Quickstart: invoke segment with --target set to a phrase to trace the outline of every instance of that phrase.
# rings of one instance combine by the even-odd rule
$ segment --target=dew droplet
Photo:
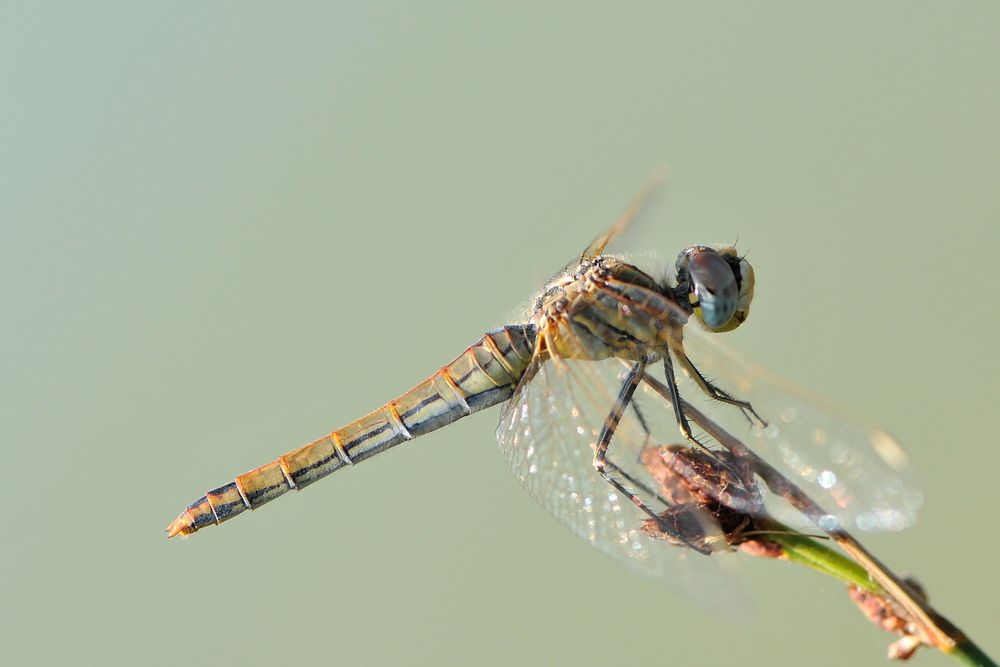
[[[831,531],[839,529],[839,522],[833,515],[827,514],[819,518],[818,524],[821,529],[825,531]]]

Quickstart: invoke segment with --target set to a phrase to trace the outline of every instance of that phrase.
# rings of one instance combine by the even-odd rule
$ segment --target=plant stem
[[[973,642],[967,638],[960,642],[950,654],[966,664],[978,667],[997,667],[997,664],[988,656]]]
[[[884,594],[884,590],[872,579],[864,568],[840,553],[824,545],[814,538],[796,532],[784,527],[778,528],[775,524],[775,532],[771,533],[771,527],[767,527],[767,540],[781,545],[788,560],[808,567],[874,594]]]
[[[790,529],[777,522],[771,521],[763,528],[767,534],[767,540],[782,545],[787,560],[801,564],[877,595],[885,595],[885,590],[874,581],[865,568],[838,552],[826,546],[816,539]],[[952,649],[942,651],[965,664],[980,667],[998,667],[996,663],[972,641],[964,637],[956,643]]]

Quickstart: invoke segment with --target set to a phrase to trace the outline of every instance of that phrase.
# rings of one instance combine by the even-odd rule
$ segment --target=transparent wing
[[[661,165],[653,173],[642,189],[634,197],[627,207],[612,226],[606,231],[594,239],[581,254],[581,259],[593,257],[604,253],[610,243],[619,237],[645,213],[647,213],[654,203],[655,196],[660,193],[664,184],[668,178],[669,172],[665,165]]]
[[[649,517],[599,475],[592,464],[599,431],[615,402],[626,368],[619,360],[589,361],[556,358],[534,363],[528,372],[531,380],[522,383],[502,414],[497,434],[499,445],[517,480],[536,501],[585,541],[639,573],[665,581],[712,608],[732,614],[746,607],[741,588],[723,571],[726,561],[651,537],[641,529]],[[642,450],[663,434],[648,435],[631,407],[624,415],[610,446],[607,459],[652,491],[659,486],[641,461]],[[712,516],[690,517],[700,522],[706,534],[716,530]],[[647,412],[667,409],[663,401],[642,411],[647,422],[655,422]],[[671,425],[672,440],[678,440],[676,425]],[[649,494],[637,493],[649,502]],[[665,510],[661,504],[655,508],[656,512]]]
[[[718,335],[699,329],[694,321],[684,328],[684,345],[690,359],[703,375],[737,398],[748,401],[767,423],[766,427],[754,424],[733,407],[710,400],[688,379],[679,382],[682,397],[703,411],[802,489],[827,512],[832,527],[834,518],[849,530],[891,531],[904,529],[914,522],[922,501],[905,453],[897,441],[884,431],[742,358],[718,339]],[[768,512],[789,523],[802,526],[802,518],[790,508],[772,498]]]

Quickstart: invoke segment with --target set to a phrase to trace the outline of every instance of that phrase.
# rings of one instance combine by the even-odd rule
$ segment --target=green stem
[[[782,546],[789,561],[798,563],[874,594],[884,595],[885,591],[871,578],[866,570],[854,561],[825,545],[816,539],[790,529],[775,522],[767,528],[767,539]],[[964,664],[979,667],[999,667],[996,663],[972,641],[966,638],[957,643],[953,650],[945,652]]]
[[[997,667],[997,664],[978,647],[975,643],[968,639],[964,639],[958,643],[952,651],[946,654],[953,656],[965,664],[980,667]]]
[[[885,593],[881,587],[870,578],[866,570],[852,560],[838,552],[822,544],[818,540],[786,528],[779,532],[767,534],[767,539],[782,545],[788,560],[804,565],[849,584],[853,584],[866,591],[880,595]]]

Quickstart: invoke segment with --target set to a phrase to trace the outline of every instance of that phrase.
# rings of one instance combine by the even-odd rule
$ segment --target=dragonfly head
[[[747,319],[753,295],[755,278],[753,269],[749,262],[732,247],[713,248],[705,246],[691,246],[681,252],[676,263],[678,290],[686,294],[694,314],[708,329],[717,333],[734,330]]]

